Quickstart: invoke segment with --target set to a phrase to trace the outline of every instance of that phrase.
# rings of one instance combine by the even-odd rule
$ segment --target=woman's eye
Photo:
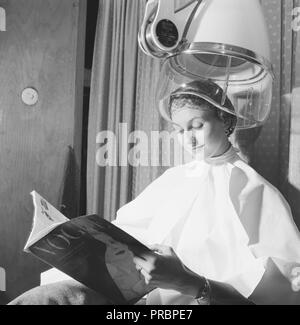
[[[194,122],[192,126],[194,130],[195,129],[201,129],[203,127],[203,123],[201,122]]]

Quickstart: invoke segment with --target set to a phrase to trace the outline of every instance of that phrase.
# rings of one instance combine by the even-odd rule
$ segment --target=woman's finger
[[[164,245],[156,244],[149,247],[149,248],[154,251],[160,254],[165,255],[171,255],[173,253],[173,249],[171,247]]]
[[[145,270],[149,273],[154,269],[154,264],[152,260],[145,260],[139,257],[135,257],[134,256],[133,261],[136,265],[137,266]]]
[[[155,255],[156,256],[154,252],[152,251],[148,251],[150,252],[146,252],[138,255],[134,255],[135,257],[140,258],[144,260],[148,260],[155,259]]]
[[[139,271],[143,268],[137,264],[135,264],[135,267],[137,271]]]
[[[135,256],[134,255],[133,260],[134,264],[137,266],[142,267],[146,261],[143,259],[139,257]]]
[[[146,270],[142,269],[141,268],[140,272],[143,277],[144,277],[145,281],[146,284],[150,284],[152,279],[152,278]]]

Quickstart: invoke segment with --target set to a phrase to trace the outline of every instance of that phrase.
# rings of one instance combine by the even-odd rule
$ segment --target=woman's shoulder
[[[176,166],[172,166],[165,169],[165,171],[156,179],[171,178],[175,177],[177,178],[181,176],[185,176],[187,168],[191,165],[191,163],[187,163],[185,164],[181,164]]]
[[[150,191],[156,190],[160,192],[163,191],[168,191],[182,186],[183,182],[186,180],[188,176],[188,172],[189,164],[184,164],[180,165],[174,166],[167,168],[161,172],[159,176],[158,176],[146,187],[145,191],[152,190]]]
[[[167,168],[159,172],[158,171],[158,176],[153,179],[146,187],[143,192],[153,191],[158,192],[165,191],[173,187],[177,184],[180,183],[181,176],[179,175],[183,175],[183,171],[182,166],[175,166],[177,167],[173,167]]]
[[[281,193],[278,188],[277,188],[266,179],[258,172],[246,162],[245,161],[241,159],[237,159],[233,164],[235,168],[233,168],[232,174],[234,178],[239,180],[240,183],[245,182],[243,183],[247,184],[248,189],[253,190],[259,188],[265,192],[265,193],[269,193],[273,195],[279,196],[280,198],[284,199],[283,195]]]

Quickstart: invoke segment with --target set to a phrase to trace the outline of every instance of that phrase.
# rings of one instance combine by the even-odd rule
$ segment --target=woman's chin
[[[200,161],[204,160],[205,156],[205,152],[204,147],[199,147],[201,148],[195,148],[197,149],[191,148],[189,148],[186,150],[192,158],[193,160],[197,160]]]

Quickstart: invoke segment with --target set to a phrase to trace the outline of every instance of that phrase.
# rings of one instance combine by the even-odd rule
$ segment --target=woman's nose
[[[185,134],[185,138],[187,143],[191,145],[193,145],[197,144],[197,138],[196,138],[194,133],[191,131],[186,131]]]

